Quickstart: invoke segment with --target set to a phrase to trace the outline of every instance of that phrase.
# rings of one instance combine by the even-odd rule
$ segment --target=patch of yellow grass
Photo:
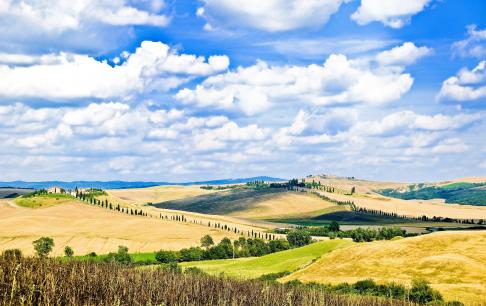
[[[165,201],[181,199],[201,195],[217,192],[216,190],[208,190],[200,188],[200,186],[195,185],[193,186],[158,186],[146,188],[115,189],[107,190],[108,196],[100,197],[97,198],[102,199],[109,198],[107,200],[113,203],[128,204],[139,204],[137,205],[145,204],[149,202],[156,203]]]
[[[486,207],[484,206],[463,205],[457,204],[443,203],[443,200],[405,200],[393,198],[389,198],[388,202],[382,199],[387,197],[377,195],[368,195],[366,198],[359,194],[354,195],[353,196],[319,191],[321,193],[333,199],[344,201],[352,201],[359,207],[375,210],[379,210],[390,213],[396,213],[399,215],[403,215],[415,217],[427,216],[432,217],[436,216],[463,219],[486,219]]]
[[[234,212],[230,214],[231,216],[255,219],[276,219],[290,217],[296,218],[301,217],[312,217],[327,213],[345,209],[332,203],[325,201],[314,195],[298,192],[284,192],[276,194],[268,194],[259,198],[257,203],[247,210]]]
[[[358,245],[338,250],[325,255],[311,265],[283,279],[285,281],[296,279],[306,282],[312,281],[335,284],[344,282],[353,283],[360,280],[371,278],[378,282],[397,282],[409,285],[413,278],[423,278],[430,282],[432,287],[440,291],[447,300],[459,300],[470,304],[486,301],[486,232],[472,231],[464,232],[442,232],[416,237],[392,241],[380,241]]]
[[[209,233],[217,241],[227,236],[232,239],[237,238],[236,234],[227,231],[219,230],[203,225],[172,221],[167,221],[155,218],[128,215],[106,209],[75,202],[45,208],[35,209],[18,208],[8,205],[8,201],[0,200],[0,251],[12,248],[19,248],[26,254],[33,254],[32,241],[42,236],[52,237],[55,241],[56,245],[53,251],[53,255],[62,255],[64,246],[68,245],[72,247],[77,255],[83,255],[89,252],[93,251],[99,254],[115,251],[119,245],[125,245],[133,252],[147,252],[162,249],[178,249],[198,245],[201,237]]]

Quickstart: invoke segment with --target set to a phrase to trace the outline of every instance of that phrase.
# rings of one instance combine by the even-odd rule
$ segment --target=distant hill
[[[69,182],[63,181],[52,181],[30,182],[22,181],[0,182],[0,187],[21,188],[43,189],[53,186],[58,186],[65,189],[84,188],[118,189],[150,187],[164,185],[213,185],[236,184],[244,183],[258,180],[259,181],[273,182],[276,181],[285,181],[286,179],[277,178],[265,176],[259,176],[258,177],[212,180],[206,181],[174,183],[168,182],[159,182],[137,181],[130,182],[126,181],[73,181]]]

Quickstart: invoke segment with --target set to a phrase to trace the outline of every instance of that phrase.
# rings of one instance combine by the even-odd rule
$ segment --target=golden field
[[[192,186],[159,186],[144,188],[116,189],[106,190],[108,196],[97,197],[103,199],[107,198],[111,203],[143,205],[149,202],[156,203],[165,201],[181,199],[201,195],[213,193],[218,191],[212,190],[201,189],[197,184]]]
[[[282,279],[284,281],[298,279],[304,282],[316,282],[336,284],[344,282],[353,283],[360,280],[371,278],[378,282],[398,282],[408,285],[413,278],[422,278],[430,282],[432,287],[440,291],[447,300],[459,300],[472,305],[476,302],[486,303],[486,232],[474,231],[463,231],[459,232],[440,232],[416,237],[390,241],[379,241],[360,244],[337,250],[323,256],[313,264]]]
[[[12,248],[18,248],[28,255],[33,254],[32,241],[42,236],[48,236],[54,238],[56,245],[53,251],[53,255],[62,255],[64,246],[70,245],[78,256],[93,251],[100,254],[116,250],[119,245],[125,245],[133,252],[145,252],[166,249],[176,250],[182,248],[198,245],[202,236],[209,234],[218,241],[224,237],[237,238],[236,234],[226,231],[210,228],[204,223],[203,225],[172,221],[168,221],[153,217],[132,216],[78,202],[75,200],[59,205],[36,209],[16,207],[12,201],[6,200],[0,200],[0,250]],[[250,225],[242,228],[254,229]]]

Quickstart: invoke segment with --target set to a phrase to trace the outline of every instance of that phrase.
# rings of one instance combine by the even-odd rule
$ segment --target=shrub
[[[409,293],[410,300],[417,303],[424,304],[434,301],[442,301],[443,299],[439,292],[431,288],[429,284],[424,280],[412,280],[412,286]]]
[[[296,230],[289,232],[287,235],[287,239],[290,245],[296,247],[303,246],[307,245],[311,243],[311,236],[307,231],[301,230]]]
[[[53,239],[49,237],[42,237],[32,242],[35,250],[37,254],[40,258],[44,258],[48,256],[55,244]]]
[[[276,280],[280,278],[291,274],[292,273],[288,271],[284,271],[282,272],[272,273],[268,274],[264,274],[259,277],[258,280],[270,282],[276,282]]]
[[[128,248],[125,246],[119,246],[118,251],[117,253],[109,253],[107,257],[105,259],[106,262],[115,262],[124,265],[129,265],[132,263],[132,259],[129,254],[128,252]]]
[[[201,269],[197,267],[189,267],[184,270],[184,273],[190,274],[205,275],[207,274]]]
[[[204,255],[204,250],[198,247],[190,247],[192,248],[182,249],[179,252],[180,258],[179,256],[180,261],[197,261],[203,259]]]
[[[2,257],[5,258],[7,260],[15,260],[17,261],[21,259],[22,257],[22,253],[20,249],[8,249],[4,251],[3,250]]]
[[[278,239],[276,240],[272,240],[268,242],[268,245],[270,253],[272,253],[276,252],[290,249],[290,245],[288,241],[284,239]]]
[[[70,246],[66,246],[64,249],[64,253],[66,257],[72,257],[74,255],[74,251],[73,250]]]
[[[156,251],[155,257],[158,262],[162,263],[166,263],[177,262],[178,260],[178,256],[176,252],[172,251],[169,251],[161,250],[157,252]]]

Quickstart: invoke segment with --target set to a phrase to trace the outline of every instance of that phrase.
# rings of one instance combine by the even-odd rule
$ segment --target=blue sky
[[[296,177],[314,173],[334,174],[381,180],[408,181],[427,181],[486,174],[486,5],[485,1],[433,0],[248,0],[244,1],[216,0],[178,1],[174,0],[30,1],[0,0],[0,142],[0,180],[139,180],[186,181],[261,175]]]

